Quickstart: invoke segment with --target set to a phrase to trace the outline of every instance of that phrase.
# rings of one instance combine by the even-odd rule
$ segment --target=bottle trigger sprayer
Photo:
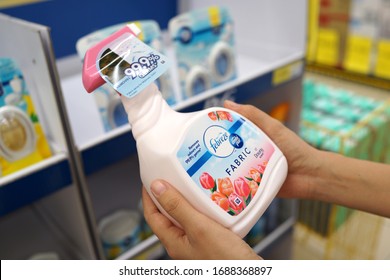
[[[83,84],[87,91],[91,92],[106,82],[110,84],[120,95],[131,125],[133,135],[137,143],[141,179],[149,194],[151,183],[157,179],[162,179],[174,185],[181,194],[198,210],[239,235],[243,238],[259,219],[277,194],[287,175],[287,161],[276,145],[256,126],[249,120],[233,111],[223,108],[215,107],[192,113],[180,113],[175,111],[166,103],[157,87],[153,82],[168,69],[168,60],[163,55],[152,49],[137,38],[139,30],[135,24],[129,24],[88,50],[84,58],[83,73]],[[178,226],[180,226],[173,218],[168,215],[151,194],[153,200],[162,213]]]

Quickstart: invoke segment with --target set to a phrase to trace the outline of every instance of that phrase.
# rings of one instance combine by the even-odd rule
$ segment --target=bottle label
[[[96,61],[96,66],[102,78],[118,92],[123,95],[129,98],[134,96],[162,75],[168,68],[168,62],[165,56],[148,46],[131,33],[129,32],[123,34],[119,37],[111,42],[102,49]]]
[[[211,200],[228,214],[232,216],[239,215],[250,203],[256,195],[260,195],[264,186],[260,184],[268,162],[275,150],[271,142],[257,127],[247,121],[238,114],[220,110],[207,113],[199,118],[189,129],[177,153],[178,160],[188,174],[196,184]]]

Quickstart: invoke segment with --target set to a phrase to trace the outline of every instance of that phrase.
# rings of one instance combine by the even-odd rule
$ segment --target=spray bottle
[[[171,221],[180,226],[159,204],[150,191],[151,183],[157,179],[162,179],[170,183],[198,210],[239,235],[243,238],[259,219],[277,194],[287,175],[287,161],[282,153],[269,137],[249,120],[233,111],[223,108],[215,107],[192,113],[180,113],[173,110],[165,101],[153,81],[168,69],[168,59],[137,39],[139,29],[131,23],[88,50],[84,59],[83,74],[83,84],[87,91],[91,92],[106,82],[110,84],[121,96],[136,143],[139,160],[141,180],[157,206]]]

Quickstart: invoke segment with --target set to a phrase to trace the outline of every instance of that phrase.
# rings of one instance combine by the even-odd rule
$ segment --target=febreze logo
[[[204,134],[203,138],[204,144],[210,153],[215,156],[225,158],[223,157],[227,157],[233,153],[234,149],[229,140],[230,134],[226,129],[220,126],[215,125],[207,128]]]

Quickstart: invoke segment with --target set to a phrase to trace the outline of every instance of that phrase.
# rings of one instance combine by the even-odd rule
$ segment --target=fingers
[[[177,227],[166,217],[162,214],[160,212],[147,192],[145,188],[142,188],[142,200],[145,219],[152,230],[164,245],[166,247],[170,247],[182,237],[184,233],[181,229]]]
[[[192,207],[184,197],[172,186],[168,183],[161,180],[157,180],[152,183],[151,188],[152,193],[159,203],[170,216],[175,220],[185,229],[189,229],[193,227],[197,224],[197,221],[200,221],[204,216]]]
[[[142,189],[142,201],[144,214],[145,218],[150,226],[151,226],[153,230],[153,227],[160,228],[166,228],[170,226],[172,224],[170,220],[160,213],[160,212],[154,203],[144,187]]]
[[[274,138],[280,134],[281,130],[286,128],[278,121],[270,116],[259,109],[251,105],[241,105],[227,99],[224,104],[225,107],[234,111],[242,115],[252,121],[256,125],[264,131],[270,138]]]

